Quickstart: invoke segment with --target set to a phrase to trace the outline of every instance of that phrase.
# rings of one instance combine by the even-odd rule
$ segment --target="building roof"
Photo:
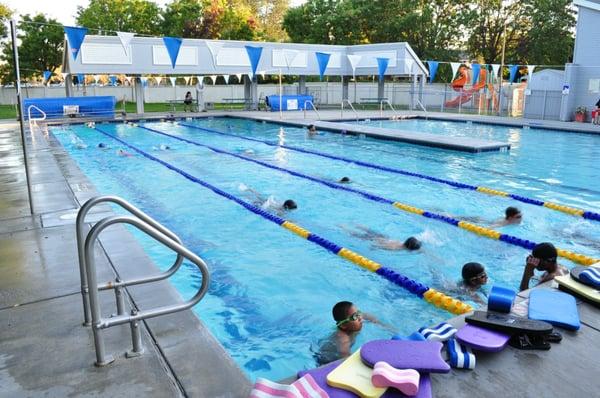
[[[584,7],[592,9],[598,11],[600,11],[600,3],[594,1],[586,0],[573,0],[573,4],[580,7]]]

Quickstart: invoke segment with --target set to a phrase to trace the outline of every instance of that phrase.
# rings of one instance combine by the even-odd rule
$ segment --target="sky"
[[[54,1],[32,0],[0,0],[0,2],[6,4],[11,10],[15,11],[15,16],[26,14],[30,14],[43,13],[50,17],[55,19],[59,22],[66,25],[75,25],[75,17],[78,6],[88,6],[89,0],[64,0]],[[292,6],[304,3],[307,0],[289,0]],[[155,0],[154,2],[162,6],[171,1],[165,0]]]

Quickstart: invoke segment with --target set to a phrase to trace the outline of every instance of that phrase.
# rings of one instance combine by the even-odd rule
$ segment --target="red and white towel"
[[[266,379],[260,378],[257,379],[250,394],[250,398],[273,398],[277,397],[286,398],[329,398],[328,394],[322,389],[318,385],[311,375],[307,374],[290,385],[276,383]]]

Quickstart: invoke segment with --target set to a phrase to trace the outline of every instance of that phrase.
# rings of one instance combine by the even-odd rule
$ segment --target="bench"
[[[251,102],[251,101],[244,98],[224,98],[222,99],[224,103],[229,105],[229,109],[232,110],[234,105],[243,105],[246,109]]]
[[[375,97],[367,97],[365,98],[360,98],[359,104],[378,104],[378,105],[383,101],[388,101],[388,98],[386,97],[379,98]]]
[[[176,111],[176,105],[180,104],[184,106],[185,107],[184,101],[185,100],[167,100],[167,102],[172,112],[175,113]],[[192,112],[198,112],[198,104],[196,100],[195,100],[189,105],[191,113]],[[184,107],[184,112],[185,110],[185,108]]]

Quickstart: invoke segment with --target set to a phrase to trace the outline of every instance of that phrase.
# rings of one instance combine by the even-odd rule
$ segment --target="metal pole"
[[[282,107],[282,71],[280,67],[279,72],[279,104],[280,116],[280,120],[284,119],[283,118]]]
[[[34,210],[32,197],[30,176],[29,171],[28,159],[25,133],[23,108],[21,96],[20,74],[19,69],[19,64],[16,29],[16,22],[13,18],[10,22],[12,43],[13,50],[14,64],[15,84],[17,100],[17,104],[20,124],[20,128],[22,148],[27,188],[30,213],[32,215],[34,214]]]
[[[502,88],[503,74],[503,70],[505,58],[506,33],[506,19],[505,21],[503,31],[503,41],[501,59],[500,75],[499,80],[499,88],[498,111],[498,115],[501,116],[502,104]]]

